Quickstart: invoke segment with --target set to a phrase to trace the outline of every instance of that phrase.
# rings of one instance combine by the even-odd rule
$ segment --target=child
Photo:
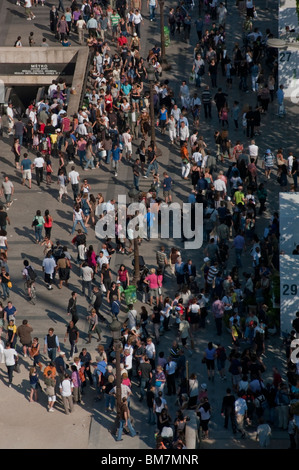
[[[35,400],[36,401],[38,401],[37,389],[38,379],[37,371],[35,367],[31,367],[29,372],[30,388],[30,392],[29,401],[32,402]]]
[[[39,136],[37,131],[34,131],[33,136],[33,142],[32,146],[34,150],[38,150],[39,148]]]
[[[51,161],[49,157],[48,157],[46,161],[46,184],[51,184],[52,182],[51,175],[53,171],[51,164]]]

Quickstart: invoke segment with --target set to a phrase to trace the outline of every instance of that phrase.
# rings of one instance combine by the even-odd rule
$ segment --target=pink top
[[[146,281],[149,282],[149,288],[152,289],[158,289],[159,285],[158,280],[158,276],[155,274],[151,274],[146,277]]]

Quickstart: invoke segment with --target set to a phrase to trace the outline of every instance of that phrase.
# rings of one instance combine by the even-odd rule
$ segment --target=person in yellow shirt
[[[245,203],[245,195],[242,190],[243,190],[243,187],[241,186],[239,186],[237,191],[234,194],[234,201],[237,206],[240,203],[244,205]]]

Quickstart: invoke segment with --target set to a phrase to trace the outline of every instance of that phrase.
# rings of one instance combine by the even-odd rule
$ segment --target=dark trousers
[[[37,185],[40,186],[40,183],[43,182],[43,167],[39,168],[40,167],[36,167],[35,169]]]
[[[170,374],[172,375],[167,375],[167,387],[168,395],[175,395],[176,393],[175,376],[175,374]]]
[[[229,428],[228,427],[229,418],[231,420],[232,428],[233,432],[236,432],[236,427],[235,412],[233,408],[229,407],[228,407],[224,409],[224,414],[225,418],[224,425],[225,428]]]
[[[13,377],[14,365],[8,366],[7,364],[6,368],[7,366],[8,378],[9,384],[13,383],[12,382]]]
[[[76,184],[72,184],[72,188],[74,199],[75,202],[76,200],[77,195],[78,197],[79,191],[79,185],[78,183]]]
[[[204,103],[204,110],[205,118],[209,118],[207,117],[211,118],[211,103]]]

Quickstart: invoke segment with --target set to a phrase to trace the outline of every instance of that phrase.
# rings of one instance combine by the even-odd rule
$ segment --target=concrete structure
[[[0,83],[3,83],[6,90],[5,96],[8,100],[10,96],[9,88],[23,86],[39,88],[45,86],[49,86],[53,80],[63,78],[68,86],[72,87],[73,91],[70,96],[68,106],[68,110],[70,114],[74,114],[78,110],[89,54],[89,49],[85,47],[62,48],[52,47],[43,48],[41,47],[23,47],[19,49],[12,47],[3,47],[0,51]]]

